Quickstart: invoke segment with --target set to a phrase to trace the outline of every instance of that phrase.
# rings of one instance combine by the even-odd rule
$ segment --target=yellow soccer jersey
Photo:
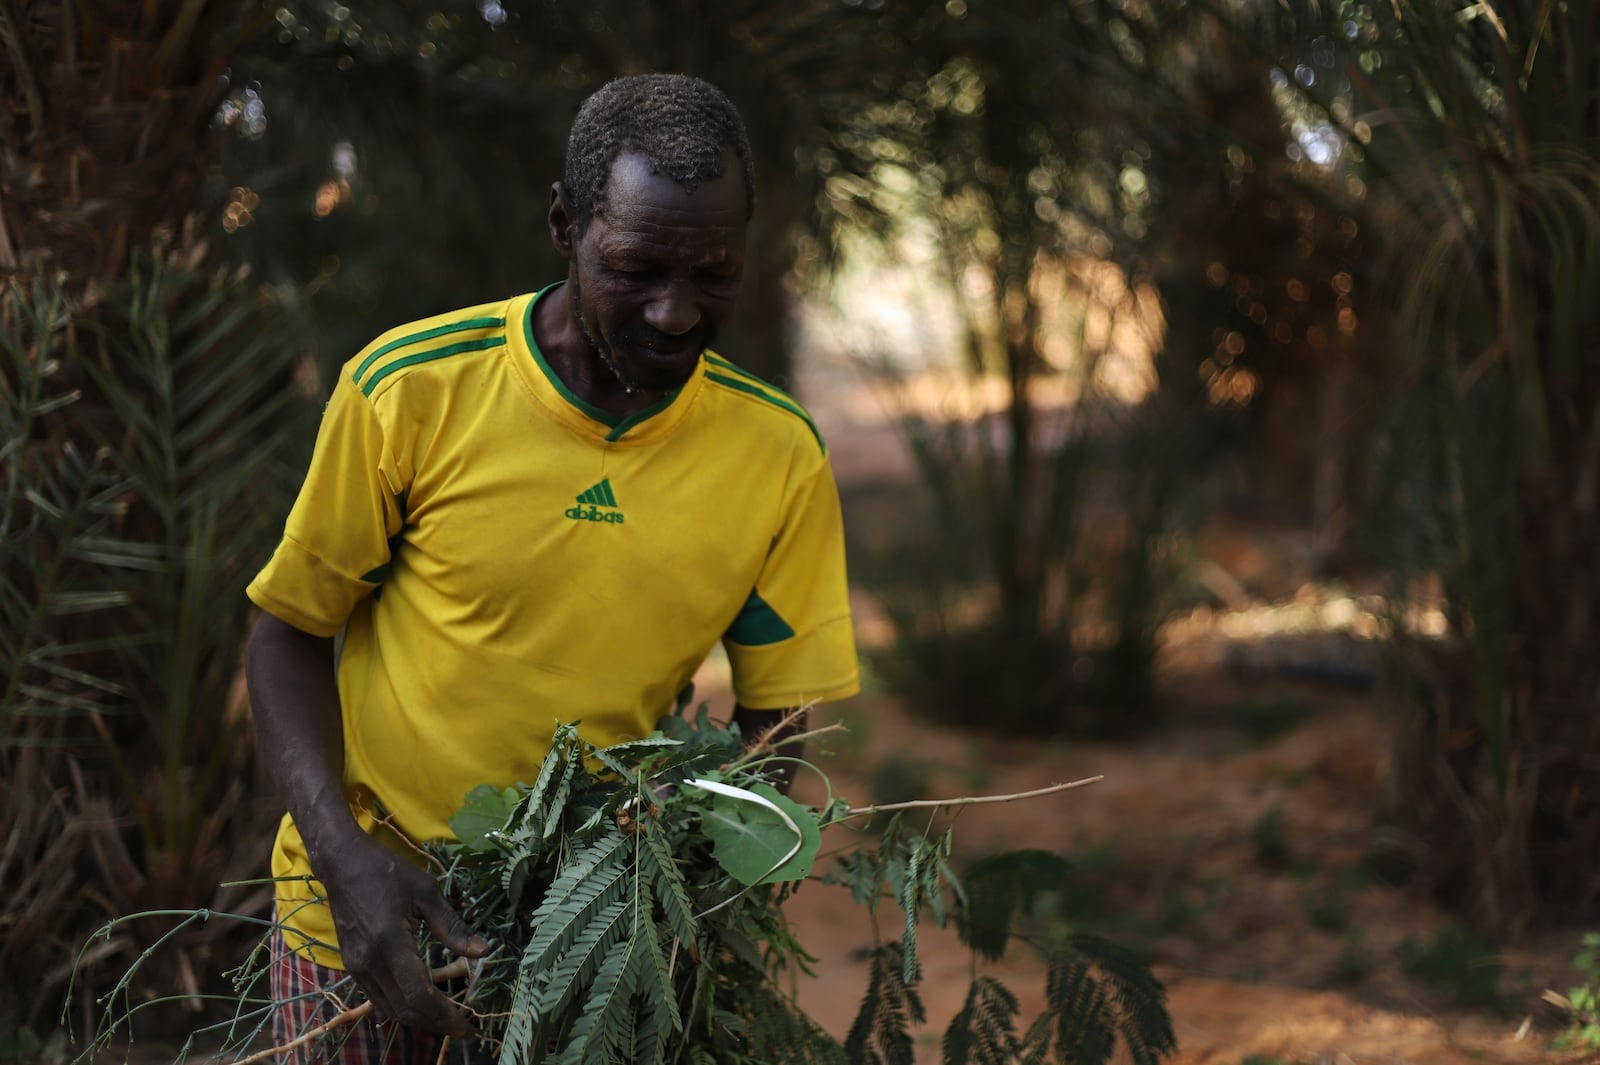
[[[532,782],[557,721],[580,720],[584,738],[601,745],[646,735],[720,639],[728,650],[738,702],[766,710],[846,697],[859,688],[848,603],[838,495],[822,442],[805,412],[787,396],[708,352],[684,387],[650,410],[622,420],[582,402],[550,370],[532,336],[532,309],[541,292],[427,319],[385,333],[343,368],[324,416],[311,465],[277,551],[247,591],[260,608],[312,635],[343,635],[337,672],[344,722],[347,792],[368,830],[376,803],[412,841],[449,837],[447,820],[473,785]],[[298,885],[285,885],[278,904],[290,924],[316,942],[334,943],[331,919]],[[272,856],[275,877],[309,874],[302,840],[286,815]],[[338,953],[322,950],[315,960],[338,966]]]

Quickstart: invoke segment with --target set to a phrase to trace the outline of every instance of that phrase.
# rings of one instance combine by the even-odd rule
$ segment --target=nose
[[[662,290],[645,306],[645,321],[653,328],[667,335],[680,336],[691,332],[701,321],[701,313],[691,293],[683,286],[673,283]]]

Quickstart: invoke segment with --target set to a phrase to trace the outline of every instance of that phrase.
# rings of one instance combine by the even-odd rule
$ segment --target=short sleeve
[[[838,493],[830,466],[824,460],[790,495],[781,524],[754,588],[740,613],[724,636],[739,704],[754,709],[777,709],[845,698],[859,691],[859,671],[849,606],[842,523]]]
[[[389,569],[392,539],[399,536],[404,522],[404,493],[383,428],[370,400],[342,372],[323,417],[308,473],[286,522],[284,536],[268,562],[247,588],[248,597],[263,610],[312,635],[329,636],[337,633],[358,603],[378,587]]]

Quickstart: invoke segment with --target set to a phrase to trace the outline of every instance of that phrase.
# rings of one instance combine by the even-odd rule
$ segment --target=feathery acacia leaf
[[[668,926],[685,949],[696,943],[697,927],[685,880],[673,858],[665,833],[655,818],[647,817],[641,820],[641,836],[644,844],[639,848],[640,872],[649,876],[663,911]]]
[[[616,1059],[611,1051],[633,1028],[631,997],[639,990],[649,969],[648,952],[641,939],[654,933],[630,919],[627,930],[637,931],[637,936],[621,935],[613,942],[595,974],[594,980],[573,1028],[571,1038],[558,1060],[559,1065],[584,1065]],[[638,912],[635,899],[626,911],[626,918],[637,918]]]
[[[540,971],[548,970],[566,949],[571,946],[587,926],[587,918],[603,907],[621,898],[627,887],[626,843],[620,833],[612,833],[595,844],[582,848],[549,885],[543,901],[530,920],[531,935],[523,956],[522,966]]]
[[[980,975],[973,980],[962,1008],[951,1021],[942,1041],[944,1065],[1013,1065],[1021,1057],[1021,1047],[1014,1027],[1020,1007],[1014,995],[995,978]]]
[[[995,961],[1004,956],[1016,918],[1029,914],[1042,890],[1058,887],[1066,882],[1072,871],[1071,863],[1061,856],[1050,852],[1035,849],[1007,852],[983,858],[966,870],[962,878],[965,891],[965,903],[958,913],[957,928],[962,941],[987,960]]]
[[[1166,992],[1142,958],[1132,951],[1100,936],[1080,932],[1068,938],[1067,947],[1081,959],[1092,965],[1109,991],[1117,1030],[1125,1042],[1136,1065],[1155,1065],[1176,1049],[1177,1044],[1166,1005]]]
[[[851,1062],[875,1065],[914,1065],[914,1041],[910,1031],[911,1025],[925,1022],[925,1014],[920,998],[911,981],[904,980],[905,966],[900,944],[890,943],[879,947],[874,953],[868,989],[845,1043],[846,1054]]]
[[[543,826],[552,820],[552,816],[559,814],[561,804],[554,801],[554,797],[561,789],[557,779],[568,781],[575,767],[573,755],[579,741],[576,724],[563,723],[556,728],[552,737],[550,749],[527,797],[528,806],[527,818],[529,822]]]
[[[795,1065],[847,1065],[849,1060],[842,1045],[819,1026],[817,1022],[800,1010],[793,1001],[768,986],[763,986],[761,992],[764,1002],[751,1010],[749,1039],[752,1056],[759,1060],[791,1062]]]
[[[624,941],[633,928],[631,898],[618,898],[599,910],[562,955],[554,968],[535,978],[541,992],[534,1009],[540,1021],[540,1032],[547,1031],[556,1018],[574,1002],[580,1000],[591,983],[603,979],[603,971],[615,948]]]

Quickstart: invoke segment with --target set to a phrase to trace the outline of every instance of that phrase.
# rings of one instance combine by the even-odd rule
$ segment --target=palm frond
[[[0,596],[0,651],[4,651],[5,687],[0,693],[0,746],[24,739],[12,729],[17,719],[30,719],[24,730],[31,737],[53,715],[100,710],[125,692],[124,682],[88,655],[93,645],[83,638],[84,615],[128,606],[128,593],[103,577],[100,567],[130,487],[107,448],[84,449],[74,428],[81,412],[82,390],[59,388],[54,382],[64,367],[73,331],[62,289],[39,281],[30,287],[12,287],[0,298],[0,464],[0,570],[5,591]],[[124,648],[128,638],[113,636],[105,646]]]
[[[121,648],[122,670],[140,680],[128,686],[128,703],[146,723],[148,740],[156,744],[163,797],[158,814],[144,822],[148,847],[186,851],[199,808],[182,782],[186,766],[198,764],[197,781],[215,781],[234,752],[220,716],[197,730],[195,708],[223,702],[248,617],[242,588],[271,547],[292,484],[272,473],[305,437],[311,412],[293,383],[301,351],[262,293],[237,274],[197,273],[153,253],[136,258],[126,289],[105,294],[96,319],[84,325],[98,350],[78,362],[87,376],[95,405],[109,414],[85,425],[100,448],[115,454],[128,480],[129,513],[116,546],[104,538],[94,541],[101,562],[120,565],[118,584],[129,600],[128,628],[160,636]]]
[[[0,297],[0,451],[0,653],[7,680],[0,698],[0,761],[12,778],[12,752],[24,747],[56,751],[28,782],[68,773],[93,785],[51,788],[60,800],[123,811],[103,829],[62,840],[86,852],[74,875],[102,875],[93,890],[79,890],[71,877],[49,888],[80,898],[73,921],[98,923],[117,910],[142,908],[141,892],[169,902],[213,900],[230,852],[214,847],[214,833],[239,810],[228,771],[241,767],[240,722],[224,713],[247,620],[242,583],[265,556],[292,489],[285,458],[309,424],[294,414],[301,397],[290,384],[299,349],[291,333],[280,333],[273,348],[270,303],[239,278],[179,268],[159,251],[143,254],[124,285],[103,287],[94,298],[72,301],[52,282],[8,286]],[[190,408],[238,424],[255,417],[253,437],[217,446],[212,429],[186,437],[172,406],[191,388],[208,393]],[[7,822],[43,811],[9,788],[1,797]],[[94,954],[102,965],[129,945],[121,939]],[[229,829],[246,851],[253,832],[240,820]],[[121,838],[134,812],[140,844]]]

